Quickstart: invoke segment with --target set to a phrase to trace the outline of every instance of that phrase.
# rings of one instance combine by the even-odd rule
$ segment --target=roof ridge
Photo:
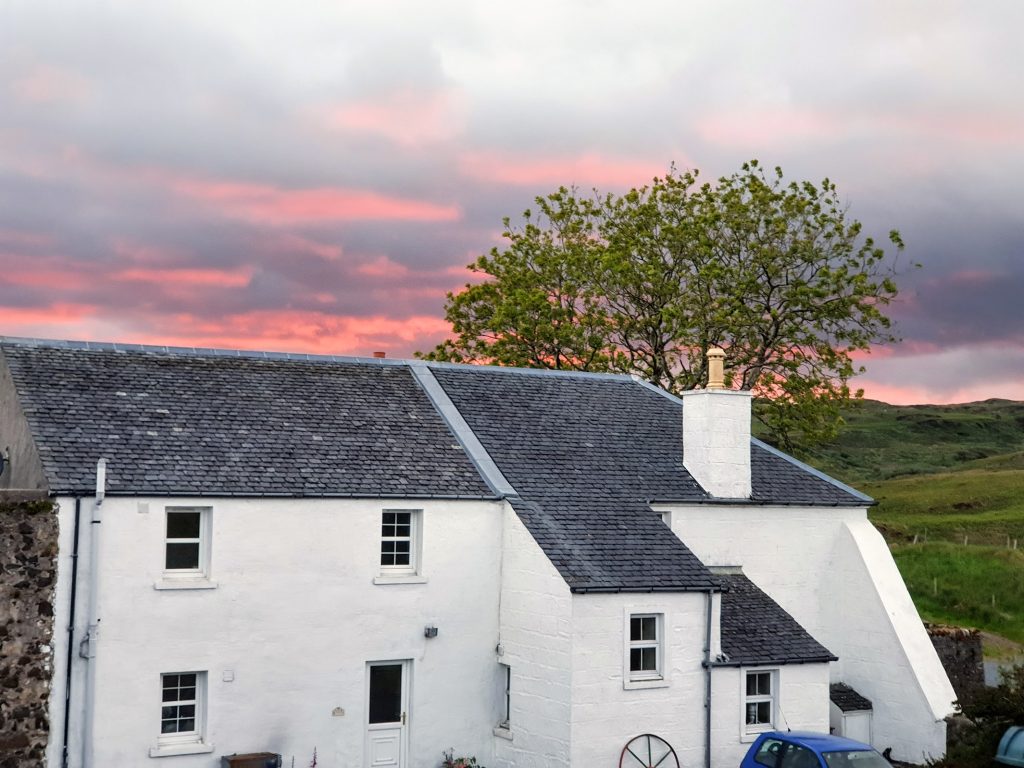
[[[252,350],[210,347],[195,347],[81,340],[68,340],[28,337],[0,336],[0,345],[91,351],[146,352],[192,357],[243,358],[321,363],[345,363],[390,366],[403,366],[424,365],[433,369],[476,370],[513,374],[623,381],[636,380],[635,375],[630,374],[521,367],[425,360],[417,358],[385,358],[330,354]]]

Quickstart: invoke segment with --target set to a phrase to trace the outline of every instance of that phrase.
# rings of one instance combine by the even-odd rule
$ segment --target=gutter
[[[797,665],[817,663],[828,663],[838,661],[838,657],[830,655],[828,656],[803,658],[801,659],[770,659],[748,660],[730,660],[726,661],[720,660],[704,662],[707,666],[715,668],[728,668],[749,667],[771,665],[783,666],[786,665]]]
[[[262,493],[221,491],[209,492],[193,489],[175,490],[136,490],[120,492],[112,491],[106,494],[112,497],[135,498],[145,497],[162,498],[231,498],[254,499],[272,498],[277,499],[400,499],[453,501],[458,500],[485,501],[499,501],[505,499],[504,495],[404,493],[385,493],[369,494],[365,492],[327,492],[319,494],[300,494],[285,492],[276,493],[272,492]],[[51,495],[72,495],[83,492],[80,489],[69,489],[55,492]]]
[[[87,661],[84,715],[84,732],[82,748],[82,768],[94,768],[94,721],[95,715],[97,643],[100,623],[98,600],[101,542],[102,506],[105,497],[106,475],[106,459],[100,458],[97,463],[96,474],[96,493],[92,513],[89,570],[88,630],[79,647],[79,655]]]
[[[61,768],[68,768],[69,762],[69,738],[73,663],[74,659],[74,641],[77,587],[78,577],[80,526],[81,498],[76,497],[73,536],[70,596],[66,661],[65,690],[61,760]]]
[[[728,590],[720,586],[708,586],[678,586],[660,587],[656,586],[646,587],[570,587],[570,591],[575,594],[607,594],[630,593],[676,593],[693,592],[706,593],[727,592]]]

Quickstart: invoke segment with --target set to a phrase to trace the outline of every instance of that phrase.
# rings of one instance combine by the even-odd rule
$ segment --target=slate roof
[[[406,367],[352,363],[332,365],[286,359],[66,347],[4,341],[1,346],[39,450],[52,494],[90,493],[94,489],[96,459],[108,457],[108,491],[144,494],[321,496],[325,495],[490,497],[491,493]]]
[[[726,591],[722,596],[721,619],[721,638],[722,650],[727,660],[721,663],[735,666],[744,665],[799,663],[835,661],[836,657],[816,640],[787,612],[742,573],[715,574]]]
[[[830,699],[842,712],[869,711],[873,709],[871,701],[860,694],[847,684],[841,683],[832,683],[830,686]]]
[[[679,399],[627,376],[568,373],[416,362],[420,376],[428,365],[431,384],[416,379],[408,362],[216,350],[174,349],[105,344],[4,339],[0,343],[41,456],[52,494],[91,493],[97,458],[108,457],[108,492],[142,494],[494,498],[496,487],[472,445],[477,438],[516,493],[508,500],[573,591],[668,591],[719,589],[721,584],[650,508],[651,501],[722,503],[709,497],[682,465],[682,405]],[[751,448],[753,497],[746,503],[862,506],[871,500],[755,440]],[[471,441],[425,392],[437,381],[475,437]]]
[[[707,589],[715,587],[714,579],[701,563],[648,506],[647,499],[665,495],[696,500],[708,498],[682,465],[679,437],[673,438],[651,414],[663,398],[626,377],[548,376],[506,369],[434,368],[434,374],[506,478],[518,492],[520,500],[511,502],[522,520],[572,589],[579,591],[623,589]]]

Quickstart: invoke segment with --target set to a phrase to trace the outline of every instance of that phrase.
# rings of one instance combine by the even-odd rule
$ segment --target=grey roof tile
[[[710,573],[649,507],[648,500],[659,497],[703,499],[707,496],[682,465],[679,437],[655,416],[664,411],[663,398],[623,377],[548,376],[490,368],[435,368],[434,374],[521,499],[512,502],[520,518],[574,591],[714,589],[716,583]]]
[[[742,573],[715,574],[727,591],[722,595],[721,620],[721,644],[728,663],[735,665],[779,664],[835,661],[836,657],[816,640],[787,612]]]
[[[873,709],[871,701],[860,694],[850,686],[842,682],[830,684],[830,699],[842,712],[865,711],[870,711]]]
[[[104,344],[85,349],[64,345],[3,342],[2,348],[39,449],[52,493],[88,493],[93,489],[96,460],[108,458],[108,492],[171,493],[182,495],[427,495],[492,497],[488,489],[406,367],[352,363],[323,365],[296,359],[270,359],[247,355],[208,355],[193,351],[116,350]]]

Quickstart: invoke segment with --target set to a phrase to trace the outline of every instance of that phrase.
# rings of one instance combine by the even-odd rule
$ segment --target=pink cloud
[[[431,340],[443,335],[449,328],[444,321],[434,316],[414,316],[405,318],[340,316],[316,311],[284,310],[265,310],[248,312],[212,319],[182,313],[174,316],[169,326],[174,328],[174,333],[128,332],[118,336],[124,342],[182,346],[203,346],[238,349],[279,350],[326,354],[369,355],[372,351],[381,350],[405,354],[414,347],[433,345]]]
[[[110,279],[114,281],[150,283],[165,285],[173,285],[184,288],[207,287],[227,288],[244,287],[250,283],[254,271],[252,267],[244,267],[233,270],[224,270],[208,268],[192,268],[184,267],[159,269],[147,268],[132,268],[114,272]]]
[[[264,239],[260,241],[260,245],[268,245],[271,250],[306,254],[316,256],[324,260],[334,262],[341,260],[344,251],[340,245],[326,243],[289,233],[285,233],[268,241]]]
[[[555,186],[568,184],[602,186],[641,186],[656,176],[664,175],[667,170],[665,166],[643,161],[613,158],[591,153],[570,157],[558,157],[538,158],[533,155],[512,156],[493,152],[471,152],[462,153],[457,160],[458,171],[462,175],[476,180],[495,184],[532,185],[541,184]]]
[[[896,405],[933,404],[949,404],[975,402],[991,398],[1001,398],[1024,401],[1024,381],[986,381],[971,385],[945,390],[915,385],[900,386],[866,380],[858,384],[865,390],[865,397]]]
[[[695,127],[699,136],[709,143],[719,145],[753,147],[776,147],[835,138],[844,126],[838,117],[815,110],[796,107],[762,107],[725,110],[711,113],[697,120]]]
[[[88,80],[76,73],[50,66],[39,66],[13,83],[13,91],[15,96],[24,102],[33,103],[67,103],[84,101],[91,95],[91,87]]]
[[[101,329],[92,325],[95,320],[97,309],[94,305],[68,302],[59,302],[46,306],[24,307],[8,307],[0,306],[0,334],[12,336],[63,338],[89,338],[89,329],[94,328],[98,333],[102,333]],[[99,339],[99,334],[91,337]]]
[[[373,99],[349,103],[335,108],[327,115],[330,126],[349,132],[381,136],[397,144],[407,147],[420,147],[425,144],[448,141],[459,135],[465,123],[465,102],[457,93],[450,91],[425,93],[406,87]]]
[[[33,266],[16,268],[6,272],[4,279],[8,284],[29,287],[39,287],[53,290],[70,291],[81,287],[85,278],[81,271],[77,272],[65,265],[64,267],[45,267]]]
[[[403,278],[409,275],[409,269],[404,265],[393,261],[385,255],[383,255],[372,261],[364,263],[357,267],[356,272],[363,275],[376,278],[398,279]]]
[[[7,229],[0,229],[0,244],[16,247],[43,247],[52,246],[54,239],[50,234],[29,231],[25,230]]]
[[[397,220],[429,222],[456,221],[461,215],[458,207],[382,195],[374,192],[330,187],[309,189],[283,189],[270,185],[182,178],[171,182],[171,188],[176,192],[191,199],[216,206],[226,215],[251,221],[281,225],[293,223],[322,221]]]

